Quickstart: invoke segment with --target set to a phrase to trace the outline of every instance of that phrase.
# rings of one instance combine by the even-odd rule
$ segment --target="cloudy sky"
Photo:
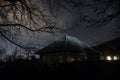
[[[68,34],[78,38],[79,39],[84,42],[92,46],[103,43],[104,42],[120,37],[120,36],[115,32],[120,31],[116,28],[119,27],[119,22],[117,20],[120,18],[115,18],[108,23],[99,27],[97,26],[94,27],[94,25],[89,27],[87,26],[92,23],[81,22],[80,19],[81,17],[80,16],[88,15],[91,18],[93,18],[97,20],[96,14],[93,12],[93,8],[86,6],[81,6],[73,8],[72,5],[69,5],[69,8],[68,5],[65,6],[70,9],[68,10],[67,10],[61,7],[62,8],[58,11],[57,12],[57,25],[63,27],[68,26],[72,27],[72,29],[68,31],[67,35]],[[115,12],[115,9],[114,9],[110,7],[107,11],[106,9],[106,14],[103,15],[108,15]],[[85,5],[90,4],[91,4],[90,0],[83,0],[85,1],[79,0],[74,0],[77,2],[81,1],[80,2]],[[101,4],[101,5],[96,6],[100,11],[102,7],[102,6],[106,6]],[[115,2],[114,4],[116,4]]]
[[[89,26],[90,24],[94,22],[95,21],[88,23],[84,21],[81,21],[83,16],[89,16],[90,19],[98,20],[99,19],[94,12],[94,8],[93,10],[92,7],[86,5],[92,4],[91,0],[72,0],[78,3],[81,5],[74,5],[70,3],[66,2],[63,0],[56,0],[59,2],[55,4],[58,6],[53,5],[49,6],[48,5],[49,0],[43,0],[43,3],[45,3],[45,8],[46,6],[52,15],[53,16],[55,16],[56,20],[56,26],[62,28],[71,28],[64,33],[56,33],[55,37],[52,35],[48,33],[43,33],[41,32],[39,36],[40,36],[39,38],[35,36],[29,35],[27,33],[24,35],[19,36],[17,39],[20,41],[17,41],[25,45],[29,45],[31,44],[32,46],[35,45],[39,46],[41,48],[45,46],[54,41],[54,39],[58,39],[64,36],[65,35],[70,35],[75,37],[91,46],[97,45],[110,40],[120,37],[117,33],[114,32],[120,31],[116,28],[119,27],[119,17],[117,18],[112,19],[109,23],[103,25],[98,27],[99,26]],[[15,48],[15,46],[10,44],[9,42],[5,42],[5,39],[1,38],[1,45],[5,47],[6,49],[6,53],[9,54],[13,52]],[[105,16],[110,14],[114,13],[115,9],[111,8],[107,9],[109,10],[106,10]],[[103,5],[103,9],[105,5],[101,4],[102,5],[93,6],[99,10],[97,11],[102,11],[101,8]],[[65,0],[68,1],[70,0]],[[116,4],[115,2],[114,4]],[[45,2],[46,1],[48,2]]]

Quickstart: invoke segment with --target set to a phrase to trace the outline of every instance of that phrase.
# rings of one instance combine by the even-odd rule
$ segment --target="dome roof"
[[[81,53],[88,52],[93,52],[93,49],[89,46],[78,39],[74,37],[67,35],[64,36],[64,37],[60,39],[55,41],[47,46],[38,51],[36,54],[49,53],[65,52],[83,52]]]

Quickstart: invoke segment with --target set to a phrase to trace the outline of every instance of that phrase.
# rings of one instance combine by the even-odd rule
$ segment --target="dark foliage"
[[[43,63],[39,63],[39,61],[37,60],[17,60],[13,62],[0,63],[0,72],[1,78],[5,79],[3,80],[9,80],[7,79],[14,80],[24,80],[34,79],[32,80],[49,79],[61,80],[68,79],[82,79],[86,80],[88,79],[92,80],[105,79],[115,79],[119,78],[119,73],[120,73],[119,69],[120,65],[120,61],[115,61],[111,62],[107,61],[88,61],[67,63],[55,64],[48,65]]]

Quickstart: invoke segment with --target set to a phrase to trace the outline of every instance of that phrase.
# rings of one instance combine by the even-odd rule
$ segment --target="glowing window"
[[[75,59],[73,58],[71,58],[71,62],[75,61]]]
[[[112,60],[111,56],[107,56],[107,60],[111,61]]]
[[[114,60],[118,60],[118,57],[116,56],[113,57]]]

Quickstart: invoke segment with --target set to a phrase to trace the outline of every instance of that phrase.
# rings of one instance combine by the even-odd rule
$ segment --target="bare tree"
[[[4,56],[5,50],[1,45],[0,47],[0,60],[3,60]]]
[[[83,0],[85,1],[81,0],[56,0],[58,1],[54,0],[47,0],[49,3],[49,7],[52,12],[53,8],[54,10],[58,11],[60,7],[61,8],[65,9],[71,12],[76,8],[79,8],[78,11],[80,15],[79,16],[80,22],[85,22],[91,24],[88,26],[92,27],[90,26],[95,26],[97,27],[105,25],[109,23],[114,19],[120,17],[120,0]],[[51,13],[55,15],[54,11]],[[86,10],[86,12],[82,12],[85,10]],[[55,7],[56,6],[58,7]]]
[[[69,11],[70,12],[72,12],[72,9],[76,8],[80,8],[80,13],[79,18],[80,22],[85,22],[91,26],[102,26],[111,22],[115,18],[120,16],[120,9],[119,4],[120,6],[120,1],[118,0],[85,0],[87,1],[79,0],[0,0],[0,32],[1,36],[13,44],[25,49],[31,49],[30,47],[26,47],[17,42],[16,39],[17,36],[23,34],[24,31],[34,33],[46,32],[51,33],[62,31],[64,29],[59,28],[55,26],[56,22],[55,23],[56,11],[59,11],[60,8],[62,8]],[[85,8],[88,7],[91,9],[90,15],[82,13],[81,8]],[[47,4],[49,9],[48,9],[42,5]],[[91,16],[92,13],[94,16]]]
[[[55,26],[55,18],[51,16],[49,12],[48,12],[46,8],[44,8],[41,2],[41,0],[0,0],[0,32],[1,36],[13,44],[25,49],[31,49],[30,47],[26,47],[20,44],[15,40],[17,36],[22,35],[20,34],[25,34],[22,32],[27,31],[33,33],[45,32],[52,33],[56,31],[59,31],[60,29],[56,27]]]
[[[100,27],[109,23],[115,19],[118,18],[120,18],[120,1],[118,0],[92,0],[92,3],[88,5],[87,6],[92,8],[95,15],[95,17],[91,18],[89,16],[85,15],[84,17],[85,19],[84,20],[88,22],[91,22],[91,26],[99,26],[97,27],[101,26]]]

